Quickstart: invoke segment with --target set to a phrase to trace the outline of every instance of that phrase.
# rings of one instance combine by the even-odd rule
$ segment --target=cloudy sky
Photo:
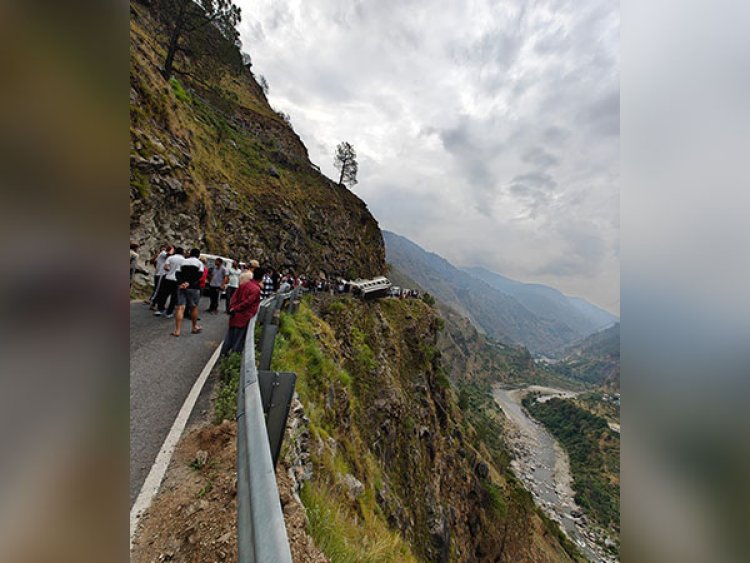
[[[619,314],[619,2],[608,0],[542,1],[426,0],[238,0],[244,14],[240,28],[244,49],[252,55],[254,72],[267,78],[272,106],[289,114],[295,129],[308,147],[312,161],[333,179],[339,177],[332,163],[336,143],[346,139],[355,146],[359,159],[359,184],[354,187],[383,227],[403,235],[459,266],[481,265],[518,280],[549,284]]]

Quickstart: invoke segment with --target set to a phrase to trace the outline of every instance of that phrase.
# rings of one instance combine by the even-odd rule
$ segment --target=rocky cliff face
[[[289,268],[299,272],[335,274],[353,276],[372,276],[384,272],[384,247],[378,225],[361,200],[345,188],[325,178],[309,160],[307,150],[284,116],[274,111],[247,66],[238,68],[216,62],[209,78],[200,75],[200,67],[190,68],[191,76],[179,74],[167,82],[158,71],[164,56],[159,28],[146,6],[131,2],[130,111],[130,226],[131,238],[143,244],[145,256],[163,242],[192,246],[246,260],[255,259],[278,268]]]
[[[501,453],[483,440],[478,429],[466,418],[444,369],[437,347],[442,324],[434,310],[418,300],[385,300],[374,303],[324,297],[313,303],[313,311],[305,305],[297,316],[283,318],[273,369],[297,371],[300,399],[309,418],[311,477],[300,493],[309,515],[314,542],[332,559],[394,561],[569,561],[572,557],[551,524],[540,517],[530,497],[511,474]]]

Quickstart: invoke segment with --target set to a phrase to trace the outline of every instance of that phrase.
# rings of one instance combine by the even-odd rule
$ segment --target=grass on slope
[[[297,390],[310,420],[311,442],[321,444],[321,448],[311,447],[311,459],[315,468],[313,479],[302,488],[301,498],[308,511],[309,531],[317,546],[335,563],[391,561],[396,562],[416,561],[408,545],[399,534],[389,529],[385,518],[376,501],[376,496],[382,485],[381,469],[353,425],[346,431],[336,412],[353,417],[359,408],[354,393],[346,392],[352,386],[352,376],[340,364],[341,358],[332,329],[314,314],[304,300],[295,316],[282,314],[272,365],[273,370],[293,371],[297,373]],[[342,480],[348,474],[354,475],[364,486],[364,493],[352,501]],[[362,340],[357,344],[363,366],[374,361],[366,344]],[[328,406],[332,401],[341,403],[334,409]]]
[[[252,209],[251,197],[271,193],[283,194],[289,207],[305,205],[306,200],[329,201],[330,191],[326,179],[302,162],[297,162],[287,155],[278,139],[295,137],[281,116],[269,106],[249,70],[239,70],[217,63],[212,77],[178,75],[165,82],[159,70],[165,55],[163,45],[156,39],[160,33],[147,8],[131,3],[131,9],[138,15],[130,19],[130,86],[138,101],[130,104],[131,150],[146,160],[158,155],[168,163],[175,157],[183,159],[182,150],[189,151],[189,162],[183,160],[184,170],[180,173],[188,202],[199,203],[205,208],[207,245],[215,251],[222,251],[225,225],[221,217],[213,217],[211,191],[223,191],[227,185],[233,190],[230,196],[239,209]],[[151,195],[150,175],[132,166],[130,182],[144,199]],[[182,143],[182,149],[174,144],[175,139]],[[242,113],[249,127],[239,117]]]

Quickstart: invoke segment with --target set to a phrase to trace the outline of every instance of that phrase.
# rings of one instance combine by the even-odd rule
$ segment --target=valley
[[[528,414],[522,403],[524,398],[531,393],[539,394],[541,403],[556,398],[570,399],[578,396],[577,392],[541,386],[518,387],[499,384],[493,386],[493,397],[506,416],[505,436],[506,444],[514,456],[511,466],[517,476],[531,493],[536,503],[549,517],[560,525],[590,561],[614,562],[619,560],[607,552],[603,535],[595,530],[587,517],[576,503],[568,455],[547,429]]]

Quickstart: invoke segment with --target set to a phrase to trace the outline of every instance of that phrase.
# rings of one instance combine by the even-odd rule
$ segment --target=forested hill
[[[620,322],[610,327],[592,335],[580,342],[565,349],[562,354],[563,360],[549,368],[562,376],[588,383],[603,386],[612,391],[619,390],[620,384]]]
[[[170,35],[169,22],[176,4],[167,0],[130,3],[130,237],[141,245],[142,256],[150,255],[163,241],[245,259],[257,259],[278,268],[290,268],[299,272],[336,274],[350,277],[380,275],[384,270],[384,248],[379,226],[362,201],[344,187],[329,180],[309,161],[307,150],[292,128],[289,117],[272,109],[247,57],[243,58],[234,40],[227,39],[216,25],[207,25],[198,33],[183,36],[174,61],[174,71],[167,80],[163,72]]]

